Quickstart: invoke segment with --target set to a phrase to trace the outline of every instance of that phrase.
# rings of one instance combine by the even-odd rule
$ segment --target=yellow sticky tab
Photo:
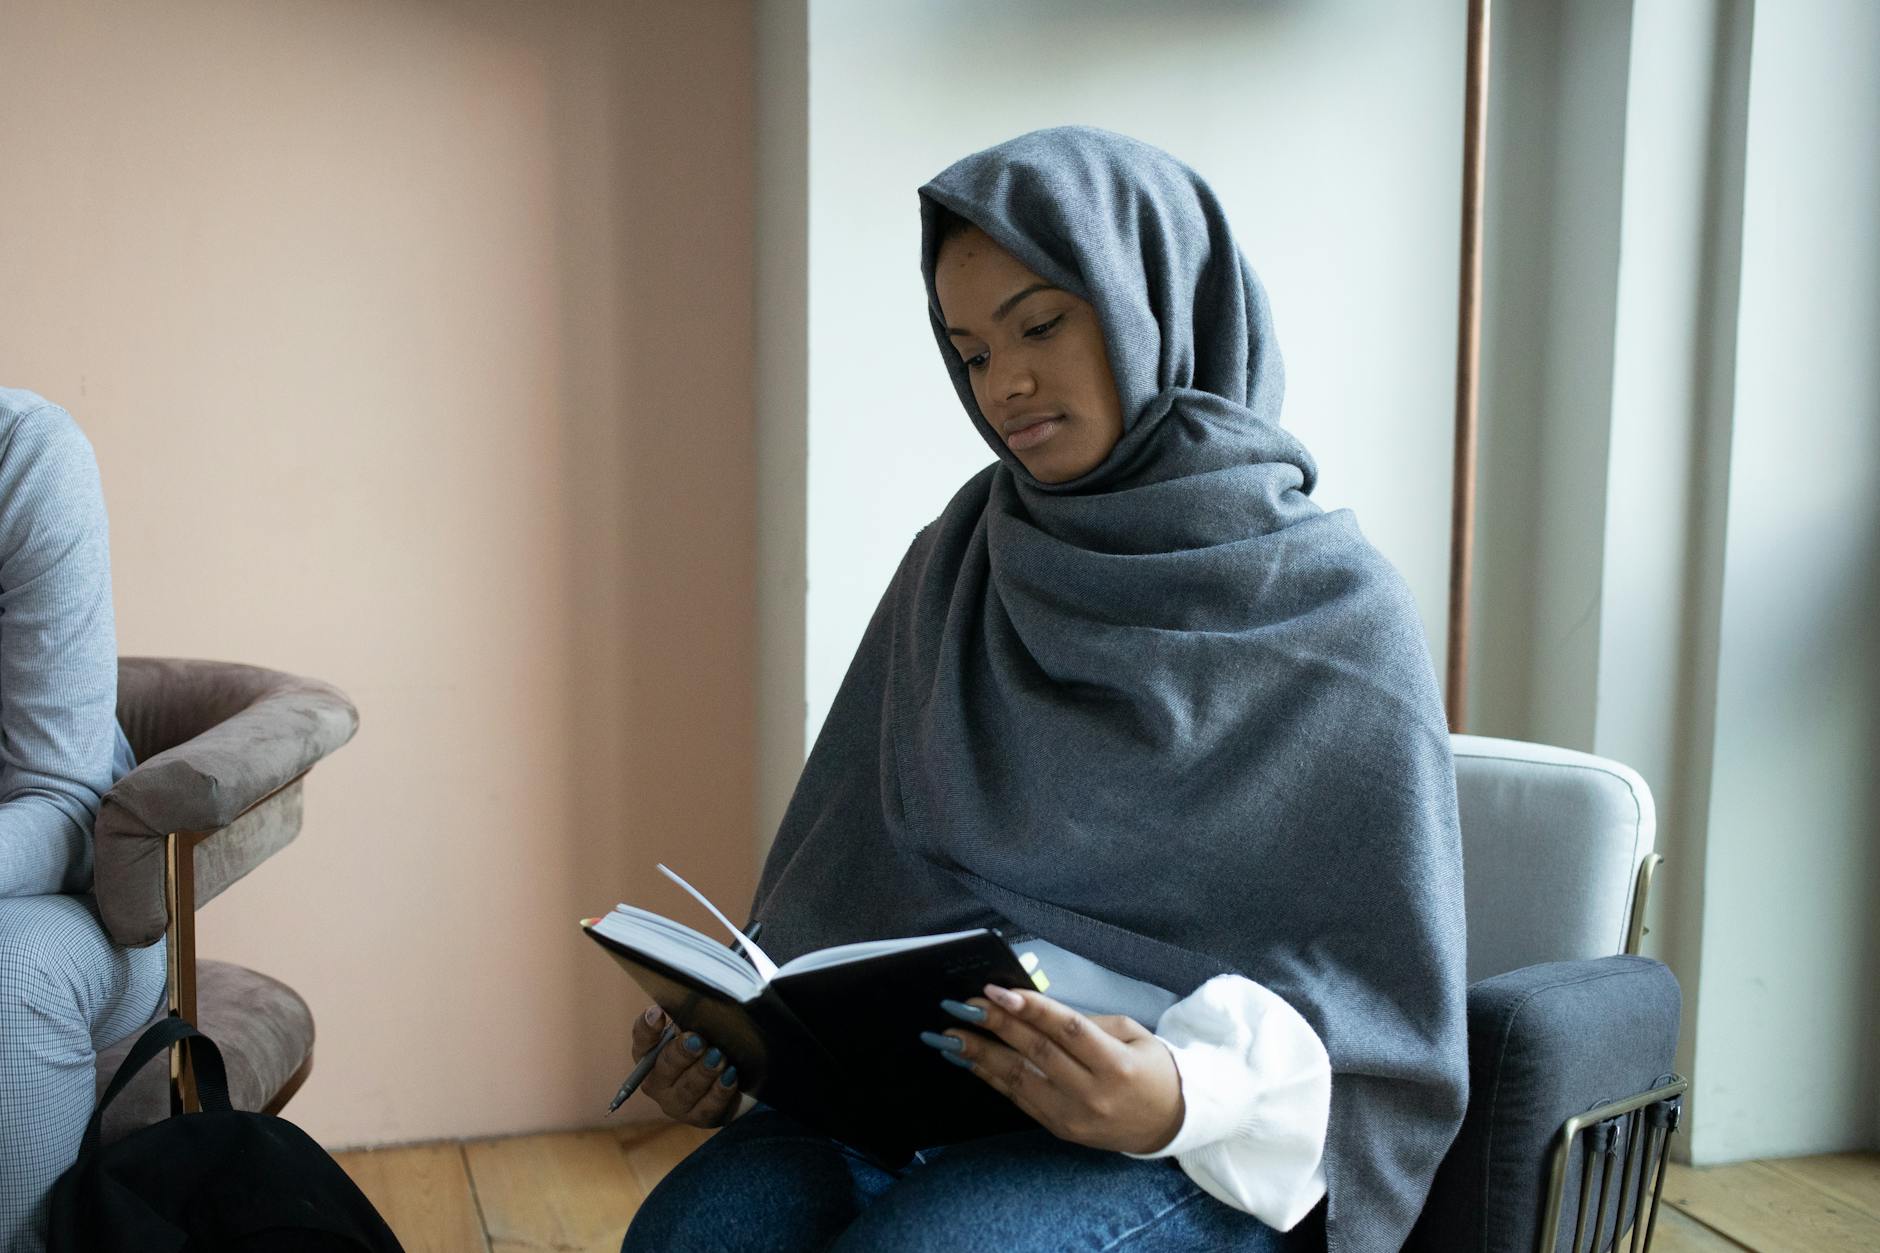
[[[1026,952],[1018,955],[1018,959],[1021,966],[1030,976],[1033,984],[1039,991],[1046,991],[1050,985],[1050,981],[1039,968],[1039,960],[1035,953]]]

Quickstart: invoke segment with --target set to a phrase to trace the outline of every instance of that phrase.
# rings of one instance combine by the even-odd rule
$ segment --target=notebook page
[[[801,955],[788,961],[778,970],[778,974],[789,974],[818,969],[864,960],[884,954],[910,950],[945,943],[977,934],[984,928],[951,933],[860,942],[836,946]]]
[[[610,914],[593,922],[592,929],[630,949],[641,952],[674,969],[683,971],[738,1000],[748,1000],[761,993],[763,981],[751,965],[718,943],[695,930],[651,912],[620,903]]]
[[[752,940],[730,922],[728,918],[700,892],[664,864],[659,862],[657,869],[701,904],[728,930],[736,937],[760,975],[766,982],[775,977],[779,968]]]

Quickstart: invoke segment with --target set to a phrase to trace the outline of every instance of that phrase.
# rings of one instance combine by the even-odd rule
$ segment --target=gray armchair
[[[104,927],[117,944],[140,948],[168,936],[168,999],[158,1014],[179,1013],[217,1042],[226,1063],[235,1108],[277,1112],[304,1081],[312,1065],[313,1020],[306,1004],[291,988],[264,975],[227,963],[195,960],[194,912],[295,838],[301,824],[303,778],[314,764],[352,738],[358,714],[346,696],[328,684],[242,664],[129,657],[119,662],[118,718],[140,763],[104,796],[95,830],[94,889]],[[106,1142],[177,1111],[198,1108],[187,1045],[173,1048],[169,1075],[148,1066],[112,1104],[102,1131]],[[141,1031],[99,1055],[96,1082],[101,1093]]]
[[[1672,1073],[1680,1016],[1678,982],[1663,964],[1638,955],[1647,896],[1656,866],[1654,807],[1649,789],[1637,773],[1608,759],[1544,745],[1455,735],[1454,747],[1463,838],[1468,939],[1470,1096],[1463,1127],[1439,1171],[1409,1249],[1489,1253],[1570,1253],[1614,1247],[1629,1228],[1633,1251],[1648,1247],[1669,1138],[1676,1128],[1686,1081]]]

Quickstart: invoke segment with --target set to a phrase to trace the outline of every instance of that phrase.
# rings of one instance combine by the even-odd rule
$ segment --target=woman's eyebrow
[[[1009,297],[999,305],[992,316],[995,322],[1002,321],[1017,304],[1028,296],[1040,291],[1057,291],[1062,290],[1047,282],[1039,282],[1025,288]],[[949,337],[969,335],[973,333],[960,328],[948,326],[945,331]]]

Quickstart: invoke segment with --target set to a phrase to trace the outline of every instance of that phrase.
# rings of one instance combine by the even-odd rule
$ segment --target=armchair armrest
[[[1477,982],[1467,991],[1471,1091],[1463,1125],[1440,1168],[1409,1248],[1420,1249],[1535,1250],[1555,1139],[1566,1120],[1589,1110],[1654,1090],[1673,1067],[1682,1004],[1677,980],[1663,964],[1641,956],[1617,955],[1582,960],[1536,964]],[[1572,1214],[1558,1235],[1562,1243],[1573,1238]],[[1578,1158],[1565,1190],[1571,1195],[1577,1190]]]
[[[166,840],[174,832],[203,836],[194,851],[193,905],[210,900],[296,836],[302,815],[299,780],[311,766],[351,738],[358,725],[357,711],[344,694],[329,684],[250,666],[203,661],[127,658],[120,661],[119,718],[142,761],[104,796],[95,829],[95,890],[105,929],[121,944],[144,947],[164,935],[168,920],[165,893]]]

